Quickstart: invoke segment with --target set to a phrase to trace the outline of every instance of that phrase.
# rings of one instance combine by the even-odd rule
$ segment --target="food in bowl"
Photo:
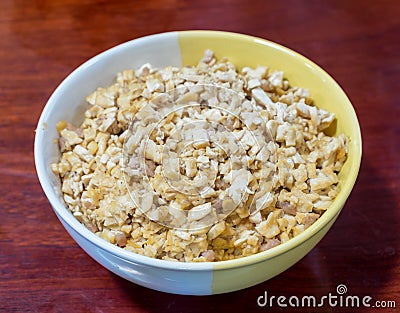
[[[78,126],[62,121],[57,124],[61,157],[59,162],[52,164],[52,171],[61,178],[63,198],[68,208],[79,221],[100,237],[127,250],[158,259],[188,262],[221,261],[244,257],[275,247],[298,235],[315,222],[330,206],[337,193],[338,173],[346,160],[348,151],[348,139],[344,134],[330,136],[324,132],[334,121],[336,115],[313,105],[309,92],[303,88],[292,86],[281,71],[271,71],[265,66],[243,67],[239,72],[234,64],[224,57],[217,59],[212,51],[207,50],[197,66],[156,68],[147,63],[138,69],[121,71],[111,86],[99,88],[86,98],[88,104],[83,123]]]
[[[322,239],[332,226],[339,215],[355,183],[359,170],[362,152],[362,142],[359,124],[353,106],[343,90],[332,77],[314,63],[294,51],[264,39],[240,34],[212,31],[180,31],[147,36],[124,43],[102,53],[89,60],[77,68],[58,86],[49,99],[40,117],[36,131],[34,152],[36,169],[41,186],[53,209],[58,218],[67,231],[86,253],[110,271],[136,284],[157,290],[179,294],[206,295],[230,292],[258,284],[273,277],[286,270],[300,260]],[[115,74],[127,69],[138,69],[143,63],[148,62],[161,69],[170,65],[179,68],[188,65],[196,65],[207,47],[215,52],[217,56],[227,56],[237,67],[238,71],[247,66],[256,67],[261,64],[267,64],[273,69],[283,70],[286,77],[293,86],[301,86],[311,91],[313,102],[316,106],[334,113],[336,118],[330,127],[323,132],[331,135],[344,133],[349,138],[347,142],[348,152],[346,161],[338,174],[337,195],[328,209],[307,229],[286,242],[265,251],[244,257],[217,262],[177,262],[149,257],[123,249],[97,236],[75,218],[64,201],[59,176],[54,174],[50,165],[60,161],[60,149],[54,142],[59,136],[56,125],[61,119],[78,126],[82,124],[87,106],[84,102],[85,97],[93,92],[99,86],[109,86]]]

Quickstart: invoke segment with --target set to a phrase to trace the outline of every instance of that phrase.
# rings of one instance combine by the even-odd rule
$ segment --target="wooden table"
[[[293,311],[289,308],[257,307],[257,298],[264,294],[290,296],[314,295],[318,297],[334,293],[339,283],[347,286],[348,294],[372,297],[373,301],[384,300],[396,301],[397,311],[400,304],[400,178],[399,164],[400,76],[400,5],[398,1],[336,1],[180,1],[176,0],[110,1],[79,0],[51,1],[1,0],[0,5],[0,275],[0,312],[192,312]],[[234,293],[207,297],[177,296],[149,290],[126,281],[109,272],[94,261],[79,248],[59,223],[41,189],[35,171],[33,159],[33,140],[36,123],[47,99],[61,80],[80,64],[101,51],[128,40],[154,33],[186,29],[212,29],[232,31],[254,35],[280,43],[305,55],[326,69],[344,88],[355,107],[361,124],[364,147],[363,159],[358,181],[342,213],[332,229],[316,248],[297,264],[277,277],[254,287]],[[321,308],[302,308],[302,312],[395,312],[395,309],[346,309],[325,305]]]

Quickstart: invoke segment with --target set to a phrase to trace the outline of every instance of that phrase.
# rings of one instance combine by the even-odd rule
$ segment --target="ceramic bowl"
[[[286,270],[306,255],[324,236],[334,223],[351,191],[358,175],[361,157],[361,137],[359,125],[355,112],[347,96],[333,78],[313,62],[293,51],[278,44],[262,39],[240,34],[214,31],[184,31],[158,34],[133,40],[114,47],[94,57],[73,71],[57,88],[49,99],[42,113],[37,127],[34,150],[37,173],[43,189],[58,218],[75,241],[95,260],[114,273],[134,283],[153,289],[176,294],[206,295],[230,292],[248,287],[260,283],[273,277]],[[50,164],[56,162],[59,157],[58,146],[53,142],[58,136],[56,127],[57,121],[64,120],[79,125],[83,118],[85,97],[98,87],[110,85],[118,72],[130,68],[136,68],[148,62],[157,67],[195,65],[207,49],[213,50],[217,56],[225,56],[240,68],[246,66],[266,65],[273,69],[282,70],[292,85],[309,89],[315,104],[336,114],[337,118],[336,132],[345,134],[350,137],[348,158],[339,175],[338,194],[332,205],[313,225],[291,240],[267,251],[239,259],[219,262],[191,263],[174,262],[150,258],[127,251],[103,240],[90,231],[73,217],[62,200],[59,179],[51,172]]]

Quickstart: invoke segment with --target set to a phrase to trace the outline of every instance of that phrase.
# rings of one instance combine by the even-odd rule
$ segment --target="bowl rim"
[[[217,270],[242,267],[262,262],[268,259],[272,259],[297,247],[317,234],[330,222],[338,216],[356,181],[360,167],[362,152],[362,144],[360,126],[353,106],[344,91],[339,85],[328,73],[315,63],[302,55],[291,49],[269,40],[245,34],[221,31],[205,30],[188,30],[186,31],[179,31],[160,33],[142,37],[127,41],[104,51],[89,59],[75,69],[58,85],[49,98],[41,114],[37,125],[34,143],[34,155],[36,171],[43,190],[58,218],[67,224],[72,230],[97,247],[129,262],[176,271],[204,271],[212,269]],[[338,91],[342,93],[352,115],[352,119],[356,124],[357,134],[353,134],[358,144],[353,157],[352,170],[342,186],[342,188],[329,209],[313,224],[303,232],[290,240],[266,251],[236,259],[214,262],[181,262],[157,259],[132,252],[112,244],[94,234],[75,218],[62,201],[52,185],[47,174],[43,156],[45,141],[44,134],[47,126],[46,121],[57,98],[72,79],[91,66],[121,49],[127,48],[142,40],[152,39],[156,40],[170,36],[178,36],[182,34],[193,36],[211,36],[230,37],[236,40],[250,40],[258,44],[262,44],[274,49],[277,49],[294,57],[298,58],[308,66],[315,69],[334,84]]]

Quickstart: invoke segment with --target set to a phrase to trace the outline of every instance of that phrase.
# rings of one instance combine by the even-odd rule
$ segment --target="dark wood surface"
[[[263,294],[291,296],[314,295],[318,297],[336,292],[336,285],[345,284],[350,295],[370,295],[374,300],[393,300],[400,308],[400,195],[399,147],[400,93],[400,5],[399,1],[336,1],[183,1],[173,0],[113,1],[67,0],[63,1],[41,0],[1,0],[0,5],[0,291],[0,312],[204,312],[293,311],[289,308],[259,308],[255,300]],[[128,282],[109,272],[94,261],[77,246],[59,223],[42,191],[36,176],[33,159],[33,142],[36,123],[47,99],[61,80],[80,64],[101,51],[128,40],[154,33],[187,29],[211,29],[233,31],[258,36],[280,43],[301,53],[326,69],[346,91],[356,110],[361,124],[364,148],[363,159],[358,181],[339,218],[329,233],[311,253],[293,267],[275,278],[254,287],[234,293],[205,297],[178,296],[152,291]],[[321,308],[302,308],[301,312],[395,312],[395,309],[346,309],[325,305]]]

